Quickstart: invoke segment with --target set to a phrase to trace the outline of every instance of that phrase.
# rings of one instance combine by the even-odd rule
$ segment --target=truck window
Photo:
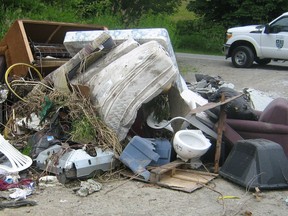
[[[271,24],[270,33],[288,32],[288,17],[284,17],[280,19],[275,22],[276,23]]]

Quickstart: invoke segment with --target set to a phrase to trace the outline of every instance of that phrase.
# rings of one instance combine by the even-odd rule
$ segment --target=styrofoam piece
[[[176,80],[177,72],[170,57],[162,46],[157,41],[150,41],[134,49],[128,53],[122,56],[106,67],[97,74],[97,78],[90,87],[91,93],[90,98],[92,102],[98,109],[100,115],[106,124],[116,132],[120,141],[125,138],[136,117],[137,112],[141,105],[148,102],[158,95]]]
[[[197,94],[188,89],[185,90],[180,93],[180,95],[184,100],[186,102],[190,109],[195,109],[196,107],[196,103],[194,97]]]

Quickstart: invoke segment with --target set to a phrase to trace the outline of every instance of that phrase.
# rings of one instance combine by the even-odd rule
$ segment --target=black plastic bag
[[[246,95],[243,95],[227,103],[224,108],[225,112],[226,112],[227,118],[233,119],[252,120],[258,120],[258,117],[254,109],[252,108]],[[240,93],[233,89],[226,87],[220,87],[216,92],[211,95],[208,99],[209,102],[219,102],[221,99],[222,94],[224,94],[225,98],[226,99],[239,95]],[[218,117],[220,113],[220,106],[209,110],[213,113]],[[215,119],[213,120],[217,120],[219,119]]]

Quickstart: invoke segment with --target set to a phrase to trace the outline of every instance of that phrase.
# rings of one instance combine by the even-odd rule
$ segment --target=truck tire
[[[254,59],[254,54],[250,47],[246,46],[239,46],[234,49],[231,56],[233,65],[237,68],[248,68],[252,66]]]
[[[270,63],[271,61],[272,60],[267,58],[263,59],[256,58],[255,61],[257,64],[262,65],[266,65]]]

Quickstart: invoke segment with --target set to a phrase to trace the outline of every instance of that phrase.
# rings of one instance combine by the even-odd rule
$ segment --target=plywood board
[[[178,169],[174,172],[176,173],[172,175],[169,172],[162,175],[161,179],[156,184],[160,186],[166,187],[171,189],[178,190],[191,193],[192,192],[197,189],[201,188],[206,184],[208,183],[216,177],[217,176],[209,173],[197,172],[198,171],[189,172],[189,170],[184,170]]]
[[[150,177],[149,181],[145,181],[154,184],[167,188],[181,191],[190,193],[202,187],[207,184],[219,175],[207,172],[200,171],[184,168],[185,164],[184,162],[177,160],[170,163],[154,168],[150,169]],[[137,177],[130,172],[125,171],[120,174],[136,180],[144,181],[143,178]]]

